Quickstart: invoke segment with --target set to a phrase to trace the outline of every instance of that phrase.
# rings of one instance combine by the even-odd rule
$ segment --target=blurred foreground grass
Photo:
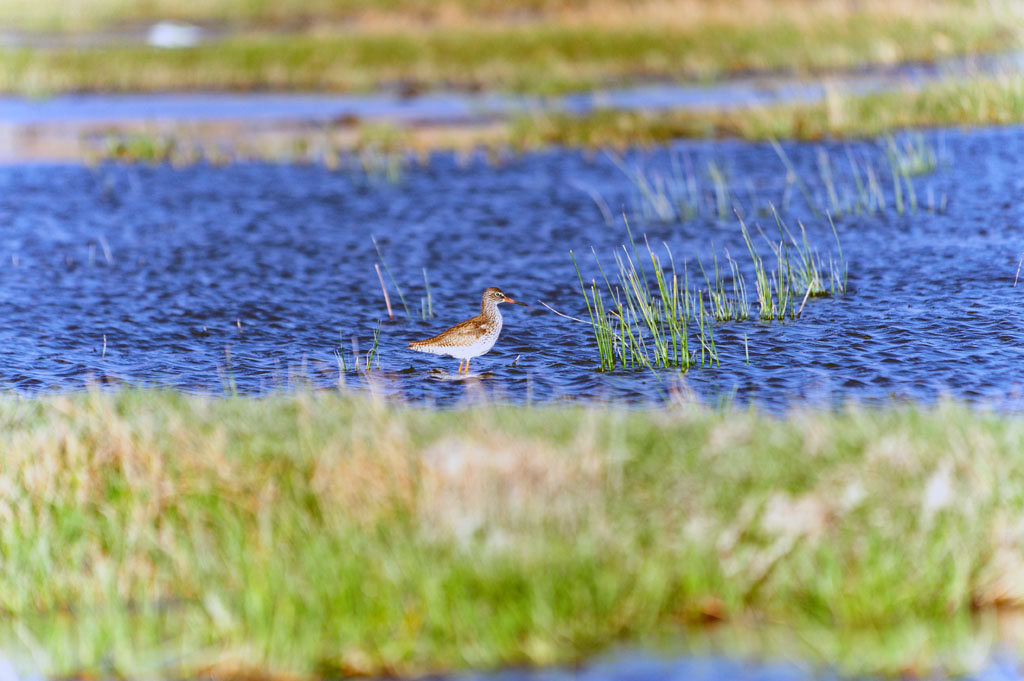
[[[603,85],[650,79],[713,78],[734,71],[776,69],[804,71],[935,59],[950,55],[1002,50],[1018,46],[1023,7],[1015,0],[985,2],[968,0],[889,2],[878,0],[741,0],[724,4],[705,0],[533,0],[505,5],[488,0],[463,0],[431,5],[420,0],[396,0],[392,2],[303,0],[275,3],[244,0],[126,3],[121,0],[78,0],[72,3],[31,0],[7,0],[0,4],[0,25],[68,30],[171,18],[212,22],[239,30],[228,37],[192,48],[168,49],[113,44],[86,49],[50,47],[0,50],[0,87],[1,91],[40,94],[67,91],[264,90],[366,91],[377,87],[491,89],[544,93],[583,90]]]
[[[691,647],[730,641],[764,654],[791,654],[850,672],[921,673],[938,668],[955,671],[981,663],[996,635],[995,614],[1024,605],[1024,420],[952,406],[794,414],[780,420],[753,412],[718,412],[682,403],[654,411],[610,407],[472,407],[439,411],[404,407],[333,393],[248,399],[211,399],[147,390],[0,400],[0,647],[50,677],[159,678],[317,677],[372,673],[405,673],[577,660],[622,643],[657,642]]]

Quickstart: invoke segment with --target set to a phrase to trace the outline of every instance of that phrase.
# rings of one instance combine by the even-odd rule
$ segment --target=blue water
[[[678,267],[696,275],[696,257],[728,252],[745,261],[735,209],[774,234],[767,205],[778,205],[791,226],[801,219],[824,256],[836,250],[825,216],[814,215],[770,146],[723,142],[692,142],[626,156],[625,165],[665,179],[683,158],[692,167],[702,206],[693,220],[645,221],[642,196],[609,156],[554,150],[493,162],[436,155],[426,165],[410,164],[395,184],[353,169],[331,170],[315,165],[238,164],[219,167],[33,165],[0,167],[0,303],[2,307],[0,385],[26,394],[80,388],[91,383],[169,386],[192,392],[257,394],[303,383],[374,390],[414,401],[449,404],[480,393],[517,402],[569,399],[658,403],[684,386],[708,402],[733,400],[779,411],[795,403],[829,406],[851,401],[934,400],[944,396],[1018,410],[1024,403],[1024,284],[1013,286],[1024,243],[1024,177],[1018,171],[1024,148],[1024,129],[1009,128],[932,134],[926,142],[942,156],[935,171],[912,178],[918,211],[898,214],[882,147],[875,144],[793,144],[785,147],[815,202],[827,207],[827,187],[820,179],[819,152],[828,153],[840,195],[853,192],[846,155],[874,164],[887,204],[886,213],[837,215],[836,225],[851,280],[847,296],[810,299],[801,319],[784,323],[728,322],[714,327],[721,366],[679,370],[601,372],[589,326],[551,314],[539,300],[570,316],[587,317],[569,251],[575,251],[586,279],[599,277],[590,248],[607,264],[627,237],[618,212],[631,214],[636,237],[670,246]],[[482,379],[447,381],[458,361],[407,351],[407,341],[430,336],[478,312],[480,293],[496,285],[532,308],[505,306],[505,330],[493,351],[472,363]],[[375,265],[374,235],[409,307],[409,318],[385,273],[396,318],[388,320]],[[354,343],[364,358],[379,322],[379,359],[368,373],[351,371]],[[709,163],[727,176],[729,214],[718,216]],[[435,318],[421,319],[427,269]],[[340,372],[335,352],[341,345],[350,371]],[[593,196],[616,218],[608,225]]]

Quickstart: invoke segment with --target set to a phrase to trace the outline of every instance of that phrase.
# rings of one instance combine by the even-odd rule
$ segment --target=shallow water
[[[681,379],[706,402],[735,399],[778,411],[795,403],[830,406],[847,401],[934,400],[944,395],[1018,410],[1024,403],[1024,284],[1013,286],[1022,249],[1024,128],[947,132],[927,138],[941,160],[935,172],[913,178],[918,213],[896,214],[892,181],[879,175],[888,210],[883,215],[845,214],[835,221],[850,274],[850,293],[840,298],[812,298],[797,322],[722,322],[715,331],[721,367],[678,370],[601,372],[589,327],[554,315],[536,301],[577,317],[587,316],[568,250],[574,250],[587,278],[600,276],[588,252],[592,246],[606,264],[626,237],[620,218],[608,226],[591,195],[633,215],[633,231],[669,245],[678,264],[727,249],[745,263],[737,219],[717,216],[707,163],[712,162],[729,178],[729,203],[774,234],[771,218],[753,213],[773,202],[792,226],[801,217],[822,253],[835,250],[827,220],[811,212],[770,145],[700,142],[631,155],[625,163],[668,177],[674,156],[691,162],[702,202],[701,217],[683,222],[642,222],[638,191],[608,156],[556,150],[507,160],[496,166],[480,158],[461,163],[446,154],[407,169],[396,185],[354,170],[333,171],[314,165],[239,164],[222,167],[24,165],[0,167],[0,304],[2,308],[0,385],[26,393],[78,388],[93,382],[172,386],[186,391],[261,393],[309,380],[316,386],[337,386],[339,337],[351,362],[353,336],[364,354],[381,319],[379,370],[346,373],[346,384],[446,405],[479,394],[520,401],[611,399],[637,403],[658,402],[674,392]],[[482,379],[442,380],[430,370],[455,371],[457,360],[409,352],[404,345],[477,313],[481,290],[494,284],[533,307],[504,306],[505,329],[494,351],[472,362]],[[841,171],[848,152],[859,159],[885,158],[877,145],[787,145],[786,150],[817,203],[828,205],[818,166],[820,149],[830,154],[840,195],[852,192],[853,181]],[[389,281],[396,320],[387,321],[371,237],[375,235],[411,309],[408,320]],[[428,270],[436,319],[420,320],[424,267]]]
[[[358,94],[280,93],[217,93],[68,94],[44,98],[0,96],[0,124],[29,125],[72,123],[115,123],[129,121],[171,121],[175,122],[228,121],[255,124],[270,122],[323,123],[338,120],[389,121],[407,123],[439,123],[468,122],[545,110],[584,114],[603,109],[632,110],[724,110],[790,103],[812,103],[824,100],[830,91],[858,95],[882,92],[915,90],[942,81],[1018,72],[1024,64],[1022,51],[950,58],[932,63],[912,63],[847,70],[811,77],[782,73],[739,74],[711,83],[653,83],[608,88],[603,90],[547,97],[507,95],[490,93],[432,92],[409,95],[396,91]]]

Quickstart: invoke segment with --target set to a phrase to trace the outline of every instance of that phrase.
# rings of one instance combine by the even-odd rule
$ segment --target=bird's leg
[[[460,359],[460,363],[458,371],[458,375],[462,375],[463,369],[463,360]]]
[[[466,363],[465,372],[468,377],[469,372],[469,368],[470,358],[467,358]]]

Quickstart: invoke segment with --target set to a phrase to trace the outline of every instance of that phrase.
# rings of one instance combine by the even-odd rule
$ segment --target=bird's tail
[[[425,339],[427,340],[413,341],[408,344],[408,349],[416,351],[434,354],[444,354],[446,353],[431,342],[434,339]]]

